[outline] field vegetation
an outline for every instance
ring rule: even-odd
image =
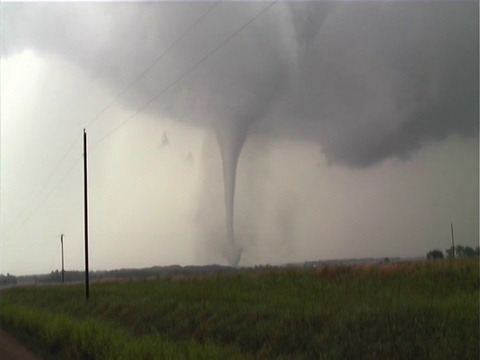
[[[15,287],[1,291],[1,325],[45,358],[94,359],[159,359],[178,358],[233,359],[237,358],[354,359],[406,359],[419,358],[442,359],[479,359],[479,259],[462,259],[352,266],[325,266],[313,269],[279,269],[197,277],[161,277],[154,279],[95,283],[91,285],[89,302],[85,302],[83,285]]]

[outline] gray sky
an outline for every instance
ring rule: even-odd
[[[478,3],[372,2],[303,2],[281,3],[250,2],[220,3],[180,2],[166,3],[2,3],[1,106],[1,210],[0,272],[18,274],[48,272],[61,267],[59,234],[64,233],[66,270],[83,270],[82,128],[87,127],[90,147],[90,267],[96,269],[178,264],[227,263],[224,254],[226,240],[222,154],[235,147],[241,150],[238,162],[235,210],[235,242],[243,249],[241,265],[335,258],[381,256],[418,256],[434,248],[445,249],[450,245],[450,223],[454,222],[457,243],[476,247],[479,238],[478,185]],[[128,86],[168,48],[164,56],[132,86]],[[182,37],[199,18],[200,22]]]

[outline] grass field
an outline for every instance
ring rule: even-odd
[[[352,266],[331,266],[312,269],[281,269],[216,276],[180,278],[162,278],[149,280],[96,283],[91,285],[91,298],[86,305],[83,285],[13,288],[1,292],[1,326],[19,337],[33,349],[46,358],[111,359],[196,358],[215,359],[241,358],[356,359],[479,359],[479,263],[478,259]]]

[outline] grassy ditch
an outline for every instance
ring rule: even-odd
[[[208,359],[241,358],[241,354],[237,351],[211,344],[199,344],[193,341],[187,342],[176,342],[165,339],[154,333],[142,336],[135,336],[126,329],[94,318],[80,319],[64,314],[56,314],[19,305],[9,304],[2,307],[2,325],[23,340],[42,357],[62,359],[175,359],[179,358]]]
[[[383,359],[424,358],[479,359],[479,260],[457,260],[365,266],[332,266],[306,270],[277,270],[195,278],[163,278],[145,281],[107,282],[92,285],[90,302],[85,303],[82,286],[57,286],[8,289],[2,292],[1,311],[2,326],[18,336],[43,355],[62,358],[243,358],[324,358],[328,359],[361,358]]]

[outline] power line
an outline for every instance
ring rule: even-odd
[[[124,89],[104,108],[100,112],[97,116],[88,123],[85,127],[88,127],[96,121],[120,98],[131,88],[150,70],[174,47],[182,40],[187,36],[189,32],[195,28],[202,20],[210,14],[220,1],[217,1],[199,18],[178,38],[165,50],[145,69]]]
[[[25,238],[25,239],[13,241],[5,242],[0,242],[0,247],[4,247],[13,245],[17,245],[14,247],[20,251],[26,250],[22,248],[24,247],[29,247],[33,246],[37,247],[44,246],[53,246],[53,244],[51,240],[47,241],[38,241],[34,240],[33,242],[31,238]],[[46,236],[41,236],[44,237]]]
[[[42,193],[46,188],[50,181],[53,177],[60,167],[64,162],[69,154],[80,139],[80,137],[77,137],[75,141],[74,140],[68,149],[64,154],[53,170],[45,181],[41,187],[39,191],[37,191],[31,203],[35,203]],[[12,225],[8,228],[14,228],[19,220],[20,220],[27,211],[29,205],[26,205],[20,212],[17,216],[15,220],[11,223]]]
[[[81,158],[81,156],[79,156],[74,162],[67,172],[65,174],[60,180],[50,191],[47,195],[34,209],[23,221],[21,224],[25,224],[39,209],[50,197],[53,193],[63,182],[67,177],[73,170],[78,163]],[[8,235],[12,232],[13,228],[12,229],[9,234],[6,235],[8,239]]]
[[[131,88],[150,70],[172,49],[181,41],[205,18],[213,11],[220,1],[217,1],[201,16],[189,27],[184,31],[182,35],[178,38],[166,49],[146,68],[125,88],[105,107],[86,125],[86,127],[90,126],[96,121],[120,98]],[[37,200],[40,195],[45,189],[52,178],[57,171],[64,162],[68,155],[80,139],[79,136],[71,145],[57,164],[44,183],[34,198],[33,203]],[[25,213],[28,207],[27,205],[19,214],[10,227],[10,228],[14,228],[16,224],[22,217]]]
[[[176,84],[183,79],[222,47],[236,36],[274,5],[279,0],[275,0],[263,9],[213,49],[181,75],[168,85],[158,94],[153,97],[142,106],[138,110],[110,132],[89,148],[92,149],[114,133],[137,115]],[[176,40],[149,66],[131,83],[114,98],[98,115],[87,124],[87,127],[99,119],[102,114],[109,108],[135,84],[139,81],[140,78],[144,75],[176,45],[206,17],[210,14],[220,1],[217,1],[194,23]],[[77,164],[81,157],[78,157],[59,182],[55,185],[47,195],[29,215],[23,220],[22,224],[26,223],[50,197],[53,193],[63,182],[72,171]],[[39,194],[45,189],[48,183],[64,161],[79,140],[78,137],[71,145],[60,161],[55,167],[53,171],[47,179],[39,192]],[[12,231],[18,221],[25,212],[26,207],[17,218],[12,227]]]
[[[44,199],[44,200],[40,202],[40,203],[30,216],[24,222],[24,223],[31,218],[31,217],[49,198],[53,193],[63,182],[67,177],[73,170],[78,163],[81,158],[81,156],[79,156],[72,165],[62,178],[60,180],[51,190]]]
[[[87,127],[91,125],[101,117],[106,111],[134,85],[151,69],[171,50],[181,41],[204,19],[210,14],[220,1],[217,1],[201,16],[190,26],[184,31],[182,35],[178,38],[166,49],[145,69],[124,89],[105,107],[86,125]],[[72,144],[55,167],[34,198],[33,202],[35,202],[39,196],[47,186],[48,184],[67,157],[70,152],[80,139],[79,136]],[[27,206],[18,214],[17,219],[21,218],[29,207]],[[17,220],[15,220],[10,227],[15,227]]]
[[[243,25],[231,35],[222,42],[216,47],[208,53],[201,59],[176,79],[168,85],[159,93],[150,99],[135,112],[98,141],[94,145],[90,147],[91,150],[97,146],[103,141],[107,138],[115,133],[119,129],[132,119],[176,84],[184,78],[191,72],[204,62],[211,56],[227,43],[231,40],[241,32],[248,26],[275,4],[279,0],[275,0],[258,13],[251,19]]]

